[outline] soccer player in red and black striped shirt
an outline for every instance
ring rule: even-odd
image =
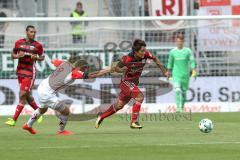
[[[147,59],[151,59],[160,69],[163,74],[167,77],[169,77],[169,74],[165,68],[155,56],[145,49],[146,45],[146,43],[142,40],[138,39],[136,40],[135,40],[132,47],[132,51],[127,55],[123,56],[117,64],[114,70],[113,68],[113,71],[117,72],[124,73],[119,86],[120,90],[120,95],[119,93],[118,99],[116,103],[111,105],[106,111],[99,115],[99,116],[96,121],[95,128],[99,128],[103,120],[108,117],[115,113],[119,110],[123,108],[131,99],[134,99],[135,101],[132,108],[132,114],[130,127],[134,129],[138,129],[142,128],[138,121],[140,109],[144,98],[143,94],[140,90],[138,86],[140,77],[146,63]]]
[[[14,47],[12,54],[12,58],[14,59],[18,59],[18,64],[16,72],[20,89],[19,96],[19,102],[16,108],[15,114],[14,114],[13,118],[9,118],[6,122],[7,125],[13,126],[15,125],[18,118],[26,103],[28,103],[34,110],[38,108],[31,93],[32,85],[33,87],[36,76],[36,69],[35,65],[36,61],[40,61],[44,60],[43,49],[42,44],[41,44],[37,41],[33,40],[35,39],[36,31],[35,27],[29,24],[26,28],[26,38],[17,40]]]

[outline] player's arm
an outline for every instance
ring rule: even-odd
[[[39,57],[38,55],[36,60],[39,61],[43,61],[45,57],[44,55],[40,55]]]
[[[168,72],[169,73],[169,77],[173,76],[172,75],[172,71],[174,63],[174,58],[170,50],[169,54],[167,66]]]
[[[63,63],[64,61],[63,60],[55,59],[51,61],[52,64],[56,67],[57,67]]]
[[[74,69],[67,77],[67,79],[87,79],[99,77],[104,75],[108,73],[110,73],[111,69],[112,68],[108,67],[99,71],[95,71],[90,73],[80,71],[78,68]]]
[[[45,55],[31,55],[31,59],[37,61],[43,61],[45,57],[43,56]]]
[[[190,49],[190,59],[189,57],[190,63],[191,73],[191,77],[196,77],[197,76],[196,67],[196,62],[194,57]]]
[[[31,55],[31,59],[37,61],[43,61],[45,57],[43,53],[43,48],[41,44],[40,43],[37,47],[37,54],[35,54]]]
[[[24,52],[18,52],[19,50],[19,45],[20,47],[19,41],[16,41],[11,55],[12,57],[12,59],[17,59],[21,58],[25,56]]]
[[[115,62],[113,62],[111,68],[111,72],[123,73],[124,72],[128,69],[127,68],[124,62],[125,61],[125,57],[122,57],[119,61]]]
[[[93,78],[100,77],[106,74],[111,72],[111,67],[108,67],[99,71],[95,71],[88,74],[87,78]]]
[[[169,77],[169,74],[166,68],[162,65],[160,61],[156,58],[156,59],[153,60],[160,69],[163,74],[167,77]]]
[[[164,66],[164,64],[163,66],[159,59],[149,52],[147,50],[146,56],[148,59],[152,59],[156,64],[159,68],[163,74],[164,75],[167,77],[169,77],[168,71],[167,70]]]
[[[17,59],[21,58],[25,56],[24,53],[25,52],[21,52],[17,54],[14,50],[11,55],[12,57],[12,59]]]

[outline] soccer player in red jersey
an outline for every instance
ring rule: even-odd
[[[44,60],[43,49],[42,45],[37,41],[34,40],[36,34],[36,30],[34,26],[30,25],[29,24],[26,28],[26,38],[17,40],[14,47],[12,54],[12,58],[14,59],[18,59],[18,64],[16,72],[20,89],[19,96],[19,102],[16,108],[16,109],[15,113],[13,117],[8,119],[5,123],[10,126],[15,126],[16,122],[26,103],[28,103],[35,111],[38,107],[31,93],[32,85],[33,87],[36,76],[36,70],[35,65],[36,61],[40,61]]]
[[[134,41],[132,48],[132,52],[131,52],[127,55],[122,57],[116,66],[113,70],[120,73],[122,72],[124,73],[119,86],[121,91],[120,90],[120,94],[116,103],[111,105],[105,112],[99,115],[96,121],[95,128],[99,128],[103,120],[116,112],[121,109],[133,98],[135,101],[132,108],[132,112],[130,128],[136,129],[134,128],[141,129],[142,127],[138,121],[139,113],[141,106],[142,103],[144,99],[144,95],[143,94],[138,87],[140,77],[147,60],[148,59],[152,59],[160,69],[163,74],[168,77],[169,77],[169,75],[167,71],[157,58],[148,51],[146,49],[146,43],[142,40],[138,39]]]

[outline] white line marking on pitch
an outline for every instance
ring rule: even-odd
[[[164,144],[153,144],[145,145],[147,144],[141,145],[141,144],[137,146],[144,146],[142,147],[147,146],[179,146],[196,145],[209,145],[226,144],[240,144],[240,142],[197,142],[195,143],[180,143]],[[96,146],[85,145],[81,146],[54,146],[38,147],[41,149],[66,149],[83,148],[104,148],[121,147],[135,147],[135,145],[112,145],[105,147],[107,146]]]

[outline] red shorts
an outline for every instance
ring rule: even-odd
[[[20,90],[23,91],[30,92],[32,88],[33,84],[34,86],[34,80],[36,80],[31,78],[25,77],[20,77],[19,75],[18,80],[18,81],[20,88]]]
[[[120,88],[121,90],[118,98],[120,98],[118,99],[125,102],[129,102],[131,99],[131,98],[135,99],[138,95],[138,94],[142,94],[142,93],[136,84],[133,83],[128,81],[122,81],[120,84]]]

